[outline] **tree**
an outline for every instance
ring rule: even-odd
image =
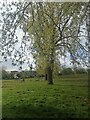
[[[68,3],[70,4],[62,3],[47,3],[41,4],[43,3],[37,3],[39,4],[34,4],[33,10],[33,14],[32,14],[30,19],[28,23],[28,31],[31,35],[33,37],[34,43],[34,48],[36,48],[36,51],[39,56],[42,56],[43,59],[46,58],[46,62],[47,64],[46,68],[47,73],[47,77],[49,84],[52,84],[52,76],[56,53],[59,49],[60,51],[59,55],[60,54],[64,56],[65,56],[66,51],[70,52],[70,53],[73,57],[73,61],[76,62],[77,62],[76,57],[76,50],[81,44],[78,36],[79,32],[78,31],[80,27],[80,25],[85,14],[80,13],[81,9],[82,11],[85,10],[85,6],[84,5],[84,9],[82,8],[83,4],[80,3],[79,5],[76,3]]]
[[[61,72],[62,75],[68,75],[73,74],[73,72],[71,68],[63,68]]]
[[[87,6],[87,8],[86,21],[87,32],[87,36],[88,42],[86,42],[86,44],[88,49],[88,53],[90,53],[90,45],[89,44],[90,40],[90,0]],[[88,57],[88,62],[90,62],[89,59],[90,61],[89,56],[89,54]]]
[[[4,69],[2,69],[2,79],[10,79],[10,74]]]
[[[28,46],[30,47],[29,52],[33,52],[34,51],[36,57],[36,61],[38,61],[37,59],[43,58],[45,60],[46,66],[47,75],[48,83],[51,84],[53,83],[53,76],[52,78],[55,60],[58,55],[66,57],[67,52],[68,52],[73,56],[73,60],[78,63],[78,59],[75,58],[83,59],[79,56],[81,56],[81,54],[76,55],[76,52],[77,54],[79,50],[78,50],[80,47],[83,52],[84,50],[84,56],[88,52],[86,48],[81,44],[82,42],[79,37],[80,37],[80,27],[84,20],[86,12],[87,3],[47,3],[41,2],[43,3],[39,3],[33,2],[35,3],[27,2],[23,3],[25,4],[19,3],[13,3],[13,5],[17,7],[15,12],[11,14],[10,10],[8,13],[4,12],[3,13],[4,17],[3,19],[4,23],[3,28],[2,40],[3,46],[2,44],[3,50],[2,48],[3,53],[2,53],[5,59],[8,58],[6,54],[10,54],[12,50],[14,55],[15,59],[14,61],[18,63],[18,62],[22,65],[26,58],[25,59],[26,51],[25,53],[25,48],[29,49],[28,48],[26,43],[27,39],[31,38],[31,40],[32,46]],[[22,38],[21,46],[20,47],[20,51],[16,50],[16,48],[11,46],[16,44],[18,38],[16,34],[15,35],[16,29],[16,28],[20,28],[23,30],[24,34]],[[77,50],[72,46],[76,45]],[[11,4],[8,9],[9,9],[11,8]],[[32,51],[31,50],[32,47]]]
[[[76,73],[79,74],[86,74],[87,73],[85,69],[83,68],[78,68],[77,70],[76,68]]]

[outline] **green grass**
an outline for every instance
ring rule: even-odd
[[[2,97],[3,103],[2,108],[3,118],[87,118],[88,116],[88,107],[90,104],[88,104],[88,79],[86,75],[77,75],[76,77],[74,76],[63,76],[56,78],[54,78],[54,85],[48,85],[47,82],[40,78],[33,78],[25,80],[25,82],[23,82],[19,80],[3,80],[2,93]]]

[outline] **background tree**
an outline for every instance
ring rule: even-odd
[[[73,72],[71,68],[63,68],[61,72],[62,75],[68,75],[73,74]]]
[[[2,79],[7,79],[5,80],[10,79],[10,73],[6,71],[6,69],[3,65],[2,70]]]

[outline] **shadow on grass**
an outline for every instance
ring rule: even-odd
[[[42,105],[44,104],[34,105],[30,104],[26,105],[22,104],[23,105],[17,105],[19,106],[14,105],[9,107],[7,106],[3,106],[2,113],[3,113],[2,116],[3,119],[1,120],[10,119],[17,119],[15,120],[20,119],[20,120],[22,119],[26,119],[26,118],[31,120],[31,118],[45,118],[45,119],[49,118],[53,119],[56,118],[65,119],[69,118],[70,119],[75,117],[75,116],[72,112],[72,110],[70,114],[67,110],[65,110],[67,111],[63,110],[59,111],[61,110],[55,108],[55,106],[53,106],[53,107],[49,105],[48,106]]]

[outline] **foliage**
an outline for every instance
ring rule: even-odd
[[[63,68],[63,70],[61,72],[62,75],[66,75],[73,74],[73,70],[70,68]]]
[[[14,57],[10,57],[14,60],[12,60],[13,65],[19,65],[20,63],[21,67],[19,68],[22,68],[23,62],[27,62],[28,65],[30,61],[30,54],[32,53],[37,63],[37,68],[39,72],[41,66],[43,73],[45,72],[43,65],[41,65],[42,59],[42,57],[46,67],[50,69],[50,71],[46,70],[49,72],[51,71],[53,74],[54,64],[55,62],[56,64],[56,57],[58,56],[62,56],[67,57],[67,53],[69,53],[73,64],[75,63],[79,64],[82,63],[86,65],[87,65],[87,63],[88,49],[86,44],[81,44],[83,43],[82,36],[83,31],[81,31],[81,27],[86,24],[85,17],[86,19],[87,7],[88,3],[68,3],[59,2],[61,3],[45,2],[38,2],[40,3],[34,2],[23,2],[25,3],[19,2],[15,2],[17,3],[12,3],[8,5],[3,4],[3,8],[1,13],[3,21],[2,30],[2,48],[1,52],[4,59],[7,60],[8,55]],[[20,40],[17,33],[18,29],[22,31],[22,36]],[[19,42],[20,46],[18,46],[18,49],[15,47]],[[13,12],[13,7],[15,7],[14,11]],[[87,39],[85,42],[87,43]]]
[[[2,29],[1,30],[1,34],[0,32],[1,36],[0,34],[2,40],[1,42],[2,46],[0,47],[0,51],[2,54],[2,58],[4,58],[5,62],[6,60],[11,58],[12,60],[12,65],[18,65],[22,70],[22,66],[25,61],[28,64],[30,64],[30,60],[29,56],[31,55],[31,45],[32,47],[29,36],[25,33],[24,32],[22,26],[23,22],[26,22],[24,18],[25,17],[24,15],[23,17],[21,12],[23,7],[25,6],[19,2],[13,2],[9,4],[7,2],[3,1],[3,3],[0,3],[1,4],[0,9],[0,13],[1,17],[0,18],[2,22],[1,21],[1,25],[0,23]],[[21,15],[22,17],[21,19]]]
[[[78,68],[77,70],[76,68],[76,73],[81,74],[83,74],[88,73],[86,72],[88,71],[83,68]]]
[[[2,69],[2,79],[10,79],[10,75],[6,70]]]
[[[20,71],[22,72],[18,71],[14,71],[8,72],[6,70],[2,70],[2,79],[4,80],[9,79],[7,80],[11,79],[9,80],[14,79],[18,79],[18,80],[23,78],[27,79],[26,78],[36,77],[37,75],[36,71]]]
[[[69,75],[76,74],[74,73],[79,74],[87,74],[88,72],[88,70],[84,68],[80,68],[78,67],[74,70],[76,70],[75,73],[74,72],[73,68],[62,68],[61,73],[60,71],[60,75]]]
[[[79,39],[80,34],[79,30],[82,22],[83,24],[85,12],[84,11],[86,8],[86,4],[68,3],[69,4],[63,3],[43,3],[45,4],[39,3],[35,3],[37,4],[32,4],[32,6],[31,10],[33,11],[27,25],[28,32],[30,35],[33,41],[33,46],[36,52],[35,52],[38,69],[39,73],[42,69],[44,75],[45,68],[45,64],[47,69],[47,66],[51,67],[51,71],[55,71],[54,68],[54,63],[56,62],[56,58],[58,55],[66,57],[66,53],[68,52],[70,53],[73,64],[76,63],[80,64],[80,59],[84,58],[83,59],[85,62],[87,57],[85,57],[87,53],[87,49],[83,48],[81,42],[82,40]],[[83,12],[81,13],[80,11],[82,10]],[[44,67],[43,64],[40,63],[44,63]],[[40,60],[37,60],[38,59]]]

